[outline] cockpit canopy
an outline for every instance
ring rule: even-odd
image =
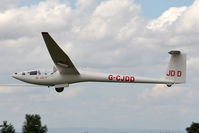
[[[41,74],[40,70],[33,70],[31,71],[26,71],[18,73],[20,75],[41,75]],[[46,71],[44,74],[45,75],[47,75]],[[15,74],[17,74],[16,72]]]
[[[31,71],[27,73],[30,75],[41,75],[41,72],[39,71]]]
[[[18,73],[14,73],[16,74],[23,75],[49,75],[55,73],[57,70],[54,66],[53,71],[53,73],[51,69],[51,71],[47,70],[36,70],[26,71]]]

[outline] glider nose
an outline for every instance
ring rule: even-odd
[[[12,74],[13,79],[14,78],[17,78],[18,77],[18,73],[16,73]]]

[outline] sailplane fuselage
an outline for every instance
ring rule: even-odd
[[[64,89],[64,87],[68,87],[70,83],[71,84],[81,82],[105,82],[126,83],[146,83],[161,84],[165,84],[169,87],[174,84],[178,84],[183,83],[186,81],[186,54],[181,52],[182,51],[174,50],[170,51],[171,56],[167,70],[165,75],[163,78],[157,79],[150,78],[138,77],[132,74],[127,75],[99,73],[87,72],[78,70],[74,65],[68,56],[57,44],[50,35],[46,32],[42,32],[42,35],[45,42],[48,50],[53,61],[55,65],[55,66],[52,73],[42,73],[38,70],[24,72],[18,73],[14,73],[12,76],[17,79],[25,82],[38,85],[53,86],[54,86],[57,92],[62,92]]]
[[[29,83],[33,84],[49,86],[53,86],[59,84],[70,84],[80,82],[109,82],[128,83],[151,83],[168,84],[173,84],[173,82],[165,79],[155,79],[139,77],[136,77],[132,75],[128,75],[112,74],[95,73],[89,72],[85,72],[81,71],[80,74],[81,75],[76,75],[72,74],[64,75],[60,74],[57,70],[57,72],[51,74],[41,75],[43,74],[30,75],[27,73],[23,75],[17,73],[13,74],[13,77],[19,80]]]

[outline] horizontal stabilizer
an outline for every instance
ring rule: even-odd
[[[178,55],[182,52],[175,50],[171,50],[173,51],[168,52],[169,54],[174,55]]]

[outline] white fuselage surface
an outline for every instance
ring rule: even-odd
[[[26,75],[16,74],[18,73],[13,74],[13,77],[19,80],[29,83],[33,84],[49,86],[53,86],[61,84],[70,84],[80,82],[108,82],[127,83],[147,83],[166,84],[171,84],[175,83],[166,79],[154,79],[150,78],[136,77],[132,75],[128,75],[112,74],[94,73],[90,72],[80,71],[80,74],[78,75],[71,74],[67,75],[60,74],[57,70],[57,72],[50,74],[43,75],[39,74],[34,75],[24,74]]]

